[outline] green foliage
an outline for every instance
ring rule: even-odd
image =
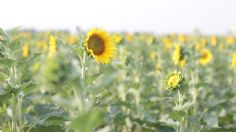
[[[82,132],[100,131],[143,132],[172,132],[176,131],[181,132],[218,132],[223,131],[227,132],[236,131],[235,106],[236,101],[235,94],[235,69],[232,65],[232,54],[236,49],[234,44],[229,45],[226,38],[231,36],[218,36],[218,41],[216,46],[212,45],[209,36],[197,34],[192,36],[186,34],[187,40],[181,43],[179,39],[180,35],[160,36],[154,36],[154,34],[140,33],[132,34],[132,37],[125,33],[121,33],[122,41],[117,45],[117,56],[107,65],[98,64],[86,51],[84,47],[85,39],[85,34],[82,32],[75,34],[79,41],[73,45],[68,43],[68,39],[72,33],[60,31],[54,32],[37,32],[19,31],[19,29],[15,29],[9,32],[5,32],[0,28],[0,128],[5,132],[71,132],[75,131]],[[213,59],[206,65],[199,64],[200,51],[195,48],[198,43],[202,42],[202,38],[206,40],[205,48],[212,50]],[[181,84],[174,90],[170,91],[166,89],[166,77],[174,71],[181,71]],[[174,49],[173,43],[179,43],[184,50],[180,55],[186,57],[186,64],[182,67],[173,63],[172,57]],[[49,56],[50,46],[48,43],[50,34],[56,36],[56,52],[53,56]],[[24,57],[22,54],[26,42],[29,46],[28,56]],[[162,40],[171,39],[170,47]],[[224,48],[220,47],[222,43]]]

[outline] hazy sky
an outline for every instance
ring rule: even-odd
[[[24,28],[49,29],[66,29],[75,30],[76,26],[80,26],[81,28],[86,30],[93,27],[101,27],[111,31],[147,31],[159,33],[178,32],[191,32],[196,28],[200,29],[201,32],[208,33],[226,33],[236,25],[236,0],[36,0],[2,0],[0,10],[0,27],[7,29],[18,26],[22,26]]]

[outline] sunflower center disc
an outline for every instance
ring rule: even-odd
[[[105,46],[104,47],[104,42],[101,37],[97,36],[98,35],[95,35],[91,36],[88,42],[88,48],[92,50],[95,55],[100,55],[104,52]]]
[[[208,58],[208,54],[206,53],[205,52],[202,56],[203,59],[207,59]]]

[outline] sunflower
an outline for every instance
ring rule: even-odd
[[[168,37],[164,37],[162,40],[163,44],[164,42],[165,50],[167,49],[170,49],[172,46],[172,40]]]
[[[69,35],[68,38],[68,43],[71,45],[76,44],[78,42],[78,38],[74,35]]]
[[[217,43],[217,38],[214,34],[212,37],[211,35],[210,41],[211,39],[211,43],[214,47]]]
[[[181,43],[185,43],[186,41],[186,36],[183,34],[182,34],[178,36],[179,42]]]
[[[49,51],[48,56],[51,57],[55,55],[57,47],[56,38],[52,35],[50,35],[49,42]]]
[[[109,63],[111,58],[114,58],[116,54],[116,50],[115,43],[113,43],[112,38],[106,31],[102,29],[98,29],[94,28],[95,29],[91,29],[87,34],[86,41],[85,45],[86,49],[90,55],[92,55],[94,59],[98,62],[103,64],[107,64]]]
[[[155,66],[156,72],[158,75],[160,73],[162,69],[160,64],[158,62]]]
[[[198,42],[195,46],[195,50],[200,50],[204,48],[206,44],[206,39],[205,38],[201,38],[200,42]]]
[[[236,67],[236,52],[233,53],[232,62],[232,67]]]
[[[151,51],[153,52],[150,52],[149,57],[154,61],[155,60],[157,56],[155,51]]]
[[[128,34],[127,33],[126,38],[129,43],[133,41],[134,37],[133,34]]]
[[[27,43],[26,42],[23,46],[22,50],[22,54],[23,58],[28,58],[29,54],[29,44]]]
[[[118,34],[114,34],[113,36],[112,34],[113,41],[114,39],[115,44],[117,44],[121,43],[122,39],[122,36]]]
[[[186,59],[185,58],[183,59],[179,62],[179,67],[182,68],[186,65]]]
[[[47,42],[43,41],[39,41],[38,43],[37,41],[37,47],[41,50],[46,51],[48,48]]]
[[[172,73],[168,76],[166,81],[167,89],[171,91],[175,90],[176,89],[181,88],[182,85],[184,80],[183,76],[181,72],[174,72]]]
[[[226,43],[231,45],[235,43],[236,42],[234,38],[235,37],[227,37],[226,39]]]
[[[173,52],[172,59],[173,60],[175,65],[177,65],[181,68],[183,68],[185,66],[186,62],[186,58],[184,56],[183,49],[177,44],[175,44],[175,51]]]
[[[205,65],[209,63],[212,59],[213,57],[211,51],[207,49],[203,49],[200,54],[201,54],[199,61],[199,62],[201,65]]]
[[[181,47],[179,45],[175,44],[175,52],[174,50],[172,58],[175,64],[175,65],[179,64],[181,57]]]

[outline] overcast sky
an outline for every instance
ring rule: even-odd
[[[236,26],[236,0],[36,0],[2,0],[0,10],[0,27],[6,29],[21,26],[24,28],[49,29],[69,29],[73,31],[76,29],[76,25],[86,30],[93,27],[101,27],[111,31],[143,31],[161,33],[177,32],[184,33],[184,32],[191,33],[196,28],[200,29],[201,32],[208,33],[226,33]]]

